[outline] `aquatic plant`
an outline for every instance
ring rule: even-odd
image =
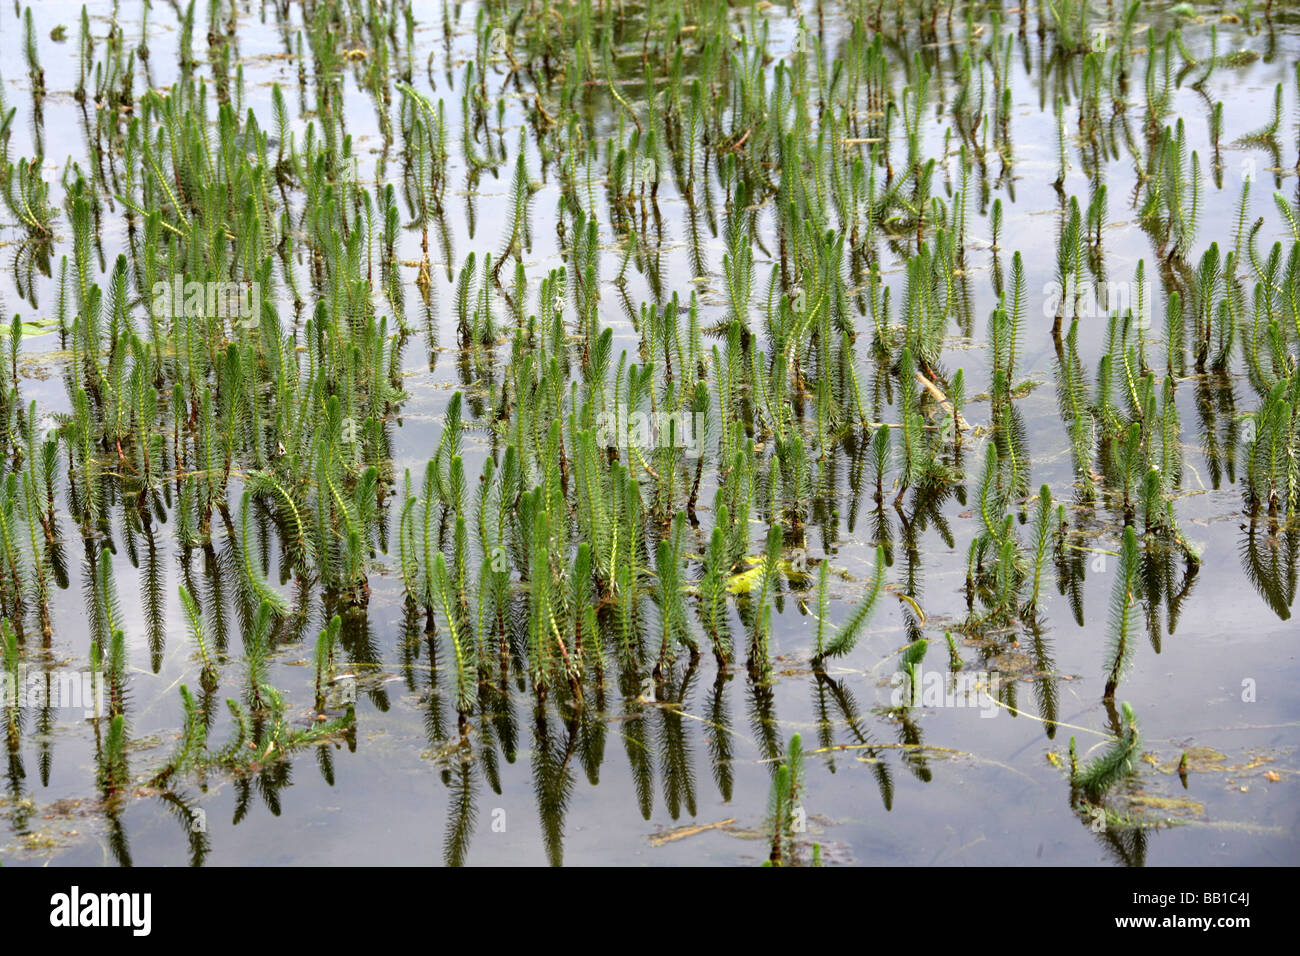
[[[1057,668],[1046,637],[1061,606],[1083,627],[1088,564],[1118,544],[1107,645],[1097,649],[1108,706],[1135,657],[1142,624],[1157,651],[1197,582],[1200,550],[1181,531],[1188,481],[1240,487],[1247,513],[1241,567],[1275,615],[1287,617],[1295,597],[1300,425],[1300,216],[1291,198],[1224,177],[1224,139],[1237,133],[1224,91],[1234,64],[1229,25],[1141,25],[1137,0],[1102,22],[1089,3],[1067,0],[1007,11],[926,3],[818,12],[796,22],[710,0],[626,10],[613,3],[444,5],[426,21],[419,5],[324,2],[297,14],[270,4],[263,18],[282,48],[271,83],[236,43],[246,24],[229,3],[81,17],[66,71],[78,151],[59,167],[43,138],[46,80],[31,9],[20,14],[31,109],[0,103],[0,180],[23,315],[0,314],[0,597],[7,663],[53,643],[57,607],[82,552],[90,667],[106,681],[107,721],[95,720],[98,784],[116,806],[129,792],[135,662],[115,566],[136,565],[151,669],[160,672],[176,603],[190,636],[176,750],[150,780],[176,800],[187,776],[222,772],[274,794],[284,755],[352,732],[356,677],[390,662],[369,631],[396,601],[397,656],[451,793],[447,859],[463,861],[473,831],[475,787],[501,788],[497,756],[531,752],[550,856],[559,859],[574,766],[596,780],[608,717],[617,708],[643,815],[658,772],[673,814],[695,808],[683,723],[693,682],[717,662],[706,727],[718,788],[731,800],[736,754],[725,691],[741,659],[757,750],[774,764],[771,863],[792,862],[802,754],[797,736],[783,757],[774,683],[807,657],[825,754],[843,737],[868,754],[886,807],[893,796],[887,766],[833,661],[856,671],[886,588],[898,597],[899,665],[910,683],[939,625],[956,668],[963,648],[1025,649],[1046,734],[1055,733]],[[1053,174],[1047,243],[1028,236],[1022,114],[1041,112]],[[1234,144],[1266,153],[1275,177],[1287,138],[1279,83],[1264,126]],[[281,666],[301,652],[312,658],[310,727],[298,726]],[[1035,393],[1050,362],[1067,466],[1057,473]],[[965,616],[925,574],[939,551],[965,559]],[[889,709],[908,772],[930,781],[915,713]],[[234,673],[227,746],[208,747],[220,687]],[[1151,246],[1119,273],[1112,247],[1122,221]],[[1128,763],[1118,757],[1078,778],[1098,798]],[[511,695],[529,693],[536,739],[520,740]],[[1184,84],[1203,93],[1205,124],[1182,114]],[[1222,206],[1233,227],[1210,242],[1203,227]],[[46,333],[59,347],[36,368],[33,342]]]
[[[785,759],[775,768],[768,806],[768,829],[771,836],[771,850],[765,865],[776,866],[793,865],[798,862],[796,843],[797,835],[806,827],[806,820],[800,802],[804,787],[804,761],[801,738],[798,733],[791,737]]]
[[[815,651],[812,662],[815,667],[820,667],[826,659],[842,656],[851,652],[858,640],[863,629],[870,619],[883,587],[886,565],[883,548],[877,547],[874,575],[865,593],[848,619],[837,628],[826,620],[829,612],[827,588],[830,567],[827,561],[820,563],[817,605],[818,609]],[[827,636],[828,629],[835,629],[833,636]]]
[[[1133,709],[1127,701],[1121,705],[1122,723],[1119,736],[1108,744],[1103,753],[1082,767],[1072,771],[1071,778],[1072,785],[1095,803],[1100,801],[1104,795],[1126,779],[1135,769],[1141,746],[1141,739]],[[1073,738],[1070,746],[1073,752]]]

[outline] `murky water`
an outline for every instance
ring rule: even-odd
[[[1257,400],[1238,371],[1225,389],[1185,377],[1177,390],[1185,473],[1175,507],[1181,528],[1203,555],[1194,573],[1175,560],[1176,626],[1166,614],[1142,641],[1117,696],[1133,705],[1143,729],[1143,756],[1124,796],[1145,827],[1103,826],[1072,804],[1066,752],[1073,735],[1081,761],[1101,750],[1115,727],[1103,695],[1107,622],[1120,539],[1114,515],[1073,505],[1070,439],[1058,413],[1048,297],[1063,198],[1090,192],[1077,142],[1058,193],[1056,95],[1065,96],[1068,131],[1076,117],[1081,58],[1057,56],[1032,26],[1018,37],[1009,11],[1012,165],[994,158],[974,176],[966,275],[970,328],[950,328],[942,361],[965,372],[971,425],[988,424],[988,315],[996,305],[988,211],[1002,198],[1001,268],[1020,250],[1029,294],[1020,378],[1036,385],[1017,401],[1031,456],[1030,489],[1047,482],[1075,525],[1077,604],[1048,582],[1038,626],[963,636],[967,549],[977,524],[978,453],[969,455],[965,494],[945,496],[931,515],[876,501],[848,446],[808,534],[809,558],[833,564],[831,618],[842,621],[863,592],[878,543],[887,545],[889,589],[858,647],[818,675],[812,668],[816,577],[784,579],[772,613],[774,683],[755,681],[742,665],[721,673],[711,655],[677,666],[658,687],[612,663],[582,710],[537,702],[519,673],[492,690],[491,719],[473,720],[462,743],[445,661],[405,606],[394,554],[376,556],[367,611],[345,620],[342,654],[358,688],[355,733],[245,775],[190,774],[165,795],[146,787],[149,771],[167,759],[181,720],[177,686],[198,687],[199,664],[175,590],[181,581],[202,597],[223,654],[211,740],[223,740],[230,726],[221,702],[241,687],[241,633],[230,569],[179,547],[169,522],[129,533],[115,516],[113,565],[128,640],[131,795],[108,807],[95,786],[99,725],[70,710],[27,709],[5,755],[0,855],[5,865],[82,864],[757,864],[769,856],[766,817],[775,758],[797,732],[807,752],[803,839],[832,864],[1271,864],[1300,862],[1300,700],[1294,605],[1298,529],[1276,533],[1281,597],[1268,600],[1247,569],[1249,548],[1268,544],[1268,527],[1249,528],[1236,475],[1203,438],[1208,407],[1225,423],[1253,411]],[[1259,248],[1290,236],[1271,196],[1276,189],[1295,207],[1300,15],[1277,9],[1270,23],[1218,24],[1219,48],[1259,54],[1218,66],[1203,95],[1186,80],[1175,88],[1168,121],[1183,116],[1191,147],[1211,158],[1208,100],[1225,102],[1219,175],[1205,177],[1197,254],[1214,239],[1231,244],[1243,175],[1255,178],[1247,218],[1265,217]],[[414,281],[407,283],[408,318],[419,327],[401,352],[407,400],[393,431],[395,473],[419,476],[436,445],[451,392],[474,387],[476,374],[458,354],[452,277],[471,250],[498,252],[506,238],[510,166],[473,176],[453,149],[444,248],[430,241],[436,312],[425,329]],[[692,217],[668,181],[656,197],[657,276],[629,264],[624,285],[602,284],[600,320],[614,329],[614,348],[635,355],[640,340],[622,306],[698,292],[704,328],[725,316],[720,237]],[[47,88],[41,134],[54,206],[66,158],[86,164],[81,109],[69,94],[76,81],[76,5],[33,4]],[[436,6],[417,18],[416,88],[447,100],[455,144],[464,64],[472,52],[476,6],[449,7],[450,38]],[[1159,285],[1158,251],[1138,223],[1134,156],[1120,146],[1100,160],[1111,199],[1104,243],[1108,275],[1128,282],[1141,258]],[[271,82],[297,91],[298,66],[268,8],[241,4],[236,37],[246,108],[269,118]],[[937,45],[891,45],[891,60],[906,65],[917,52],[937,72],[922,139],[947,196],[960,175],[955,142],[943,161],[958,62],[941,16]],[[949,632],[964,675],[995,672],[1007,682],[1000,699],[925,701],[903,709],[895,696],[900,649],[922,636],[931,642],[920,668],[951,686]],[[90,654],[84,559],[74,523],[67,521],[68,587],[54,595],[51,659],[78,667]],[[313,642],[328,616],[312,595],[306,620],[277,647],[269,675],[298,721],[312,714]],[[344,71],[345,122],[366,179],[400,176],[396,146],[385,151],[375,109],[356,69]],[[0,8],[4,103],[17,109],[9,156],[36,151],[17,9]],[[68,411],[57,332],[25,340],[18,384],[47,417]],[[540,180],[526,269],[533,282],[567,262],[553,223],[560,190],[528,138],[528,165]],[[7,264],[0,278],[6,318],[50,316],[68,231],[58,225],[52,277]],[[149,17],[150,58],[139,88],[175,81],[176,15],[156,4]],[[795,42],[794,11],[778,6],[734,13],[737,32],[767,21],[777,56]],[[1279,155],[1233,141],[1269,122],[1274,85],[1284,88]],[[626,125],[613,98],[598,90],[584,119],[599,139]],[[1078,349],[1090,374],[1106,338],[1105,318],[1080,321]],[[466,432],[465,471],[475,476],[493,446],[484,430]],[[125,246],[125,222],[110,213],[99,230],[109,264]],[[528,101],[510,91],[502,139],[513,149]],[[1115,143],[1145,135],[1137,108],[1110,124]],[[1163,30],[1180,19],[1166,4],[1145,4],[1139,20]],[[624,253],[602,233],[601,276],[619,274]],[[833,49],[848,20],[828,3],[822,42]],[[1208,49],[1208,25],[1181,18],[1190,50]],[[139,6],[122,2],[117,19],[128,37],[140,32]],[[906,262],[895,255],[884,276],[901,301]],[[92,32],[106,33],[112,4],[90,3]],[[400,258],[420,259],[419,231],[403,232]],[[0,254],[8,261],[21,231],[2,223]],[[628,4],[622,36],[630,46],[641,11]],[[305,102],[292,102],[294,129],[303,136]],[[711,501],[717,475],[708,467],[700,501]],[[622,95],[640,103],[645,91],[629,80]],[[758,276],[773,260],[756,248]],[[70,40],[48,39],[62,23]]]

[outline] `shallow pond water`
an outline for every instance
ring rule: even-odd
[[[803,860],[855,865],[1295,864],[1300,861],[1300,668],[1293,615],[1299,528],[1246,513],[1238,432],[1260,403],[1239,361],[1224,375],[1176,375],[1183,479],[1171,498],[1179,527],[1200,560],[1175,555],[1141,617],[1131,661],[1112,700],[1104,692],[1123,514],[1081,501],[1068,426],[1059,412],[1053,320],[1058,236],[1069,196],[1086,207],[1094,178],[1107,183],[1109,214],[1101,232],[1107,278],[1132,285],[1139,259],[1156,293],[1151,363],[1163,376],[1165,294],[1177,267],[1140,219],[1149,137],[1140,100],[1146,54],[1134,52],[1128,112],[1106,112],[1101,150],[1078,139],[1083,56],[1062,54],[1033,6],[1021,33],[1019,9],[974,4],[922,31],[911,3],[883,15],[895,97],[923,62],[933,73],[918,138],[922,157],[938,159],[931,189],[950,203],[964,180],[953,116],[969,29],[989,36],[997,12],[1008,54],[1008,163],[992,147],[970,176],[960,318],[944,328],[940,362],[966,380],[964,477],[923,509],[888,476],[878,503],[863,441],[847,436],[817,468],[822,484],[807,500],[806,553],[788,550],[771,599],[770,676],[736,662],[680,654],[656,675],[609,654],[601,675],[585,675],[582,705],[556,693],[540,704],[518,649],[505,677],[482,677],[477,711],[460,727],[446,639],[406,599],[397,548],[404,471],[417,488],[457,389],[466,396],[461,455],[471,485],[502,444],[489,419],[511,356],[506,298],[495,303],[504,332],[492,349],[462,349],[454,302],[465,257],[510,248],[512,170],[521,141],[533,181],[530,245],[519,257],[531,285],[571,261],[572,227],[554,162],[537,151],[535,89],[555,109],[555,92],[495,54],[487,81],[490,127],[475,149],[509,156],[497,169],[476,171],[464,155],[461,98],[490,14],[523,37],[516,4],[414,5],[412,86],[447,107],[449,157],[441,219],[429,236],[430,303],[415,284],[422,253],[419,227],[401,229],[397,255],[410,330],[398,352],[404,400],[388,421],[394,486],[382,520],[388,548],[373,548],[365,610],[344,611],[334,684],[355,690],[355,721],[344,731],[245,773],[195,768],[153,787],[184,722],[178,687],[194,688],[219,743],[232,731],[223,701],[242,692],[247,630],[230,534],[215,521],[211,549],[182,547],[173,517],[129,528],[120,496],[92,550],[63,498],[59,507],[68,585],[51,591],[49,648],[29,633],[21,654],[34,668],[85,667],[94,635],[91,557],[111,561],[127,652],[127,773],[110,797],[102,785],[105,724],[67,708],[23,707],[12,716],[0,803],[0,859],[7,865],[760,864],[771,854],[769,791],[792,734],[801,735],[805,762],[796,845]],[[1297,209],[1300,15],[1285,6],[1243,22],[1228,6],[1141,4],[1134,47],[1177,26],[1190,53],[1204,61],[1213,24],[1222,61],[1200,91],[1176,62],[1164,124],[1181,119],[1204,172],[1190,269],[1213,240],[1231,248],[1238,221],[1262,219],[1258,248],[1295,242],[1272,194]],[[641,362],[640,304],[697,295],[704,330],[728,318],[723,214],[731,188],[713,181],[710,214],[665,173],[645,215],[647,252],[627,259],[603,185],[607,138],[626,143],[633,115],[649,116],[640,44],[668,22],[660,4],[618,4],[617,95],[593,83],[577,120],[601,157],[586,181],[599,217],[599,323],[613,329],[613,352]],[[985,628],[968,627],[968,546],[982,528],[977,489],[993,402],[989,320],[1013,251],[1024,257],[1025,318],[1013,400],[1028,456],[1027,489],[1008,508],[1027,537],[1040,484],[1067,510],[1069,578],[1049,559],[1036,615]],[[55,218],[50,269],[32,268],[21,226],[0,213],[3,319],[53,317],[72,236],[64,208],[66,163],[93,168],[76,88],[79,6],[41,3],[30,7],[47,89],[36,124],[18,5],[0,7],[4,106],[17,108],[6,152],[12,160],[41,152]],[[301,6],[234,2],[231,64],[242,66],[241,101],[274,136],[272,82],[282,85],[299,145],[315,113],[313,79],[299,93]],[[255,519],[269,579],[293,604],[266,667],[294,726],[312,722],[315,638],[339,606],[310,582],[283,581],[272,522]],[[346,36],[340,93],[358,181],[398,183],[403,226],[414,216],[402,191],[401,135],[388,144],[363,74],[376,55],[369,37]],[[45,429],[74,412],[64,378],[72,358],[58,329],[25,337],[15,365],[22,406],[35,400]],[[1141,756],[1100,817],[1071,789],[1070,738],[1081,763],[1104,751],[1120,728],[1119,702],[1130,703],[1142,728]],[[889,564],[874,616],[851,652],[816,669],[817,569],[827,560],[830,619],[843,622],[868,590],[880,544]],[[758,30],[776,61],[808,46],[793,4],[730,7],[735,54],[752,58]],[[156,3],[147,15],[148,63],[134,62],[136,95],[178,82],[178,11]],[[830,3],[801,10],[830,54],[876,6]],[[778,211],[770,196],[756,210],[754,315],[780,251]],[[879,230],[880,276],[900,314],[916,239]],[[707,454],[687,553],[705,552],[722,466]],[[177,591],[182,583],[200,600],[217,663],[208,689]],[[100,46],[114,20],[133,48],[142,32],[139,3],[86,4]],[[105,270],[133,247],[122,205],[106,204],[96,228]],[[1080,315],[1076,347],[1090,381],[1107,346],[1106,313]],[[687,81],[715,4],[683,4]],[[900,705],[897,675],[905,648],[924,637],[916,703]],[[852,298],[863,383],[880,374],[865,346],[874,319]],[[1274,146],[1238,139],[1269,124],[1277,84],[1283,100]],[[952,695],[956,679],[1000,680],[998,695]],[[725,605],[737,636],[752,629],[743,592]],[[193,41],[216,96],[201,4]],[[278,315],[287,333],[313,314],[285,297]],[[1063,97],[1068,165],[1060,185],[1056,97]],[[1114,37],[1120,6],[1096,7],[1089,22]],[[754,512],[748,554],[761,555],[767,522]],[[1272,577],[1251,568],[1252,547],[1273,559]],[[880,403],[877,420],[897,421],[897,395]],[[236,514],[244,484],[236,468],[227,495]],[[990,206],[998,198],[1004,215],[994,251]],[[1224,103],[1217,150],[1208,116]],[[1244,177],[1253,183],[1244,217],[1237,209]],[[389,114],[397,125],[402,96],[392,88]],[[971,90],[993,81],[985,61]]]

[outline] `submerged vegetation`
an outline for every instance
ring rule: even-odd
[[[918,718],[925,651],[944,632],[952,671],[1025,652],[1034,677],[986,687],[1005,710],[1035,714],[1053,738],[1060,720],[1050,618],[1067,614],[1096,641],[1082,695],[1104,708],[1108,750],[1069,776],[1070,808],[1093,807],[1138,769],[1136,715],[1114,704],[1145,632],[1155,653],[1175,630],[1204,562],[1181,507],[1193,489],[1229,489],[1240,506],[1243,571],[1273,616],[1291,615],[1300,534],[1300,206],[1281,168],[1298,149],[1284,99],[1300,98],[1300,68],[1269,97],[1270,123],[1232,138],[1218,85],[1239,63],[1246,26],[1153,19],[1142,4],[842,3],[811,6],[491,0],[475,5],[319,0],[296,5],[191,0],[175,9],[120,3],[81,13],[57,75],[28,9],[3,13],[6,46],[23,36],[27,80],[0,84],[0,190],[15,298],[0,315],[0,595],[6,661],[50,668],[76,637],[60,606],[80,567],[86,641],[73,647],[105,690],[92,724],[97,783],[119,861],[129,861],[120,814],[141,793],[169,802],[204,858],[185,785],[225,775],[275,807],[294,752],[313,749],[332,783],[331,744],[355,747],[366,706],[389,709],[379,672],[398,666],[449,789],[448,863],[467,858],[479,786],[501,793],[499,761],[529,751],[547,859],[559,863],[576,758],[594,784],[614,715],[647,820],[657,771],[672,815],[696,813],[697,789],[680,719],[699,673],[717,674],[703,726],[721,799],[732,800],[737,746],[723,697],[734,674],[746,684],[757,756],[771,776],[766,858],[773,866],[822,860],[795,824],[817,786],[808,765],[845,745],[863,754],[887,810],[893,804],[892,749],[919,782],[934,778]],[[158,674],[178,641],[187,655],[170,755],[134,753],[133,672]],[[894,655],[914,696],[876,712],[897,744],[875,739],[850,687],[865,653]],[[793,659],[812,676],[818,749],[784,742],[773,691]],[[1055,174],[1051,237],[1030,238],[1016,182]],[[1037,96],[1051,163],[1031,162],[1016,137],[1022,82]],[[69,95],[82,142],[73,156],[44,129],[53,98]],[[258,82],[240,37],[256,29],[271,37],[277,69]],[[965,580],[926,589],[927,551],[955,553]],[[1107,257],[1117,217],[1150,241],[1137,259]],[[7,714],[10,789],[22,792],[20,707]],[[62,391],[27,376],[39,336],[60,350],[47,361]],[[314,679],[278,688],[286,660],[311,654]],[[1051,376],[1056,418],[1034,405],[1035,373]],[[400,631],[393,660],[374,641],[374,615]],[[863,651],[883,605],[903,626]],[[1110,615],[1084,620],[1088,570]],[[518,698],[534,713],[531,744],[514,721]],[[430,415],[429,383],[452,386]],[[140,595],[119,593],[125,563]],[[1110,839],[1131,824],[1112,812]]]

